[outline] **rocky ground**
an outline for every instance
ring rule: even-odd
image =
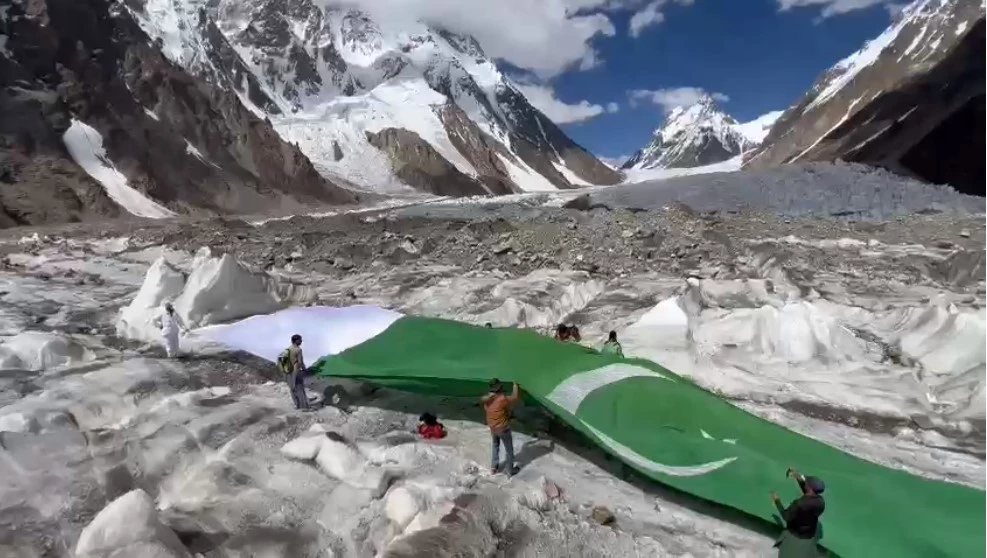
[[[588,344],[617,328],[628,353],[654,359],[761,416],[865,458],[927,476],[983,486],[984,420],[975,403],[978,374],[975,362],[971,379],[943,381],[892,350],[879,323],[942,299],[968,317],[984,309],[984,217],[943,214],[912,215],[885,222],[771,216],[763,213],[701,213],[682,205],[646,211],[613,208],[577,194],[496,200],[424,203],[331,216],[252,221],[233,219],[116,222],[3,231],[0,242],[0,339],[31,330],[66,336],[88,347],[95,359],[65,370],[5,373],[0,388],[7,472],[37,470],[6,491],[8,504],[0,505],[0,525],[21,527],[15,536],[0,538],[0,550],[19,556],[69,556],[82,530],[106,503],[132,489],[143,489],[154,500],[160,522],[175,532],[188,552],[206,556],[247,555],[252,552],[299,556],[371,556],[392,534],[384,500],[285,461],[277,448],[317,422],[368,444],[380,444],[382,434],[407,431],[423,408],[438,411],[458,435],[449,448],[404,443],[391,450],[407,476],[404,485],[433,506],[467,490],[480,496],[478,512],[508,519],[492,533],[464,534],[459,549],[469,555],[476,541],[518,549],[514,556],[653,555],[760,556],[771,539],[681,504],[654,485],[626,478],[620,467],[547,426],[537,412],[529,416],[525,473],[507,489],[475,469],[487,458],[478,416],[452,401],[387,394],[353,393],[341,412],[332,406],[302,420],[292,415],[283,386],[266,384],[265,364],[235,355],[200,354],[181,362],[161,361],[158,349],[117,337],[112,323],[137,290],[150,262],[163,255],[186,272],[193,252],[207,245],[285,281],[308,285],[313,301],[328,305],[375,304],[408,313],[547,330],[563,319],[580,325]],[[825,347],[804,363],[778,362],[776,345],[736,346],[717,340],[718,330],[747,328],[746,318],[776,299],[808,304],[858,331],[853,340],[868,349],[845,362],[831,362],[836,352]],[[703,277],[694,351],[659,346],[663,338],[687,338],[638,323],[660,301],[689,294],[684,278]],[[537,501],[546,478],[563,491],[565,503]],[[301,488],[283,482],[288,477],[306,479]],[[954,352],[978,340],[963,337]],[[720,345],[703,346],[704,334]]]
[[[972,312],[985,308],[983,217],[932,213],[904,216],[885,222],[838,219],[781,217],[762,213],[699,213],[680,203],[661,210],[635,211],[590,205],[586,197],[570,195],[565,203],[536,195],[517,200],[487,199],[481,203],[440,202],[322,217],[295,217],[252,224],[238,219],[185,220],[111,223],[98,230],[73,225],[26,231],[59,241],[128,237],[120,256],[156,245],[188,254],[204,246],[230,253],[249,265],[316,287],[318,303],[331,305],[378,304],[415,313],[487,320],[546,329],[563,319],[580,322],[583,331],[595,336],[630,323],[654,303],[681,290],[683,278],[693,276],[714,281],[764,279],[782,299],[819,299],[853,308],[881,311],[940,298]],[[857,408],[855,418],[801,401],[796,407],[801,413],[841,421],[863,421],[877,430],[888,431],[900,421],[887,421]],[[0,244],[6,252],[40,252],[49,242]],[[505,295],[523,301],[521,310],[505,312],[498,306]],[[8,257],[0,260],[9,270],[22,269]],[[7,232],[8,240],[27,234],[22,230]],[[80,286],[98,278],[74,277]]]
[[[267,269],[284,266],[336,276],[394,265],[449,265],[464,271],[502,270],[515,276],[541,268],[580,270],[608,279],[631,273],[655,272],[679,276],[690,274],[722,278],[762,276],[771,266],[793,274],[797,267],[811,267],[817,275],[842,270],[864,282],[880,277],[954,286],[983,299],[975,285],[983,272],[984,218],[941,214],[912,215],[881,222],[779,217],[761,213],[699,213],[680,203],[661,211],[611,210],[605,207],[587,208],[579,197],[569,204],[579,209],[533,205],[505,206],[492,202],[493,209],[435,205],[323,217],[296,217],[269,221],[258,226],[236,219],[111,222],[101,227],[75,225],[5,231],[4,236],[11,239],[36,233],[50,237],[78,239],[129,236],[138,245],[165,244],[179,250],[193,250],[205,246],[234,254],[243,261]],[[941,262],[923,262],[921,256],[897,258],[890,262],[863,256],[848,262],[845,253],[833,254],[813,242],[839,241],[922,246],[948,254]],[[802,286],[813,286],[811,277],[789,277]],[[0,249],[8,251],[23,249],[7,245]],[[799,242],[777,242],[792,236]]]

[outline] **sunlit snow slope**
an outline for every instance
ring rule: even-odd
[[[73,160],[102,185],[111,199],[133,215],[150,218],[163,218],[173,216],[173,212],[162,206],[128,184],[128,179],[113,164],[107,156],[103,144],[103,138],[95,129],[81,121],[74,119],[63,135],[63,140]]]
[[[785,111],[771,111],[756,118],[750,121],[734,125],[733,128],[753,143],[760,144],[765,138],[777,120],[778,120]]]
[[[148,35],[160,40],[167,57],[214,84],[237,92],[242,102],[259,115],[269,117],[282,138],[299,146],[324,176],[344,179],[359,187],[377,190],[399,190],[409,185],[423,190],[420,176],[456,181],[458,195],[567,188],[589,184],[611,184],[619,181],[619,175],[575,143],[532,105],[483,52],[475,39],[419,23],[394,25],[358,11],[313,0],[149,0],[131,9]],[[394,128],[415,134],[396,137],[371,137]]]

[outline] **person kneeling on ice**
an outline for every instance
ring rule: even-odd
[[[163,343],[167,357],[172,358],[177,357],[179,350],[179,337],[180,333],[187,333],[188,330],[180,317],[175,311],[173,305],[169,302],[164,305],[164,312],[154,320],[154,325],[161,330],[163,338]]]
[[[420,418],[418,429],[419,434],[425,439],[443,439],[447,434],[445,427],[439,422],[435,416],[430,413],[426,412]]]
[[[579,343],[581,342],[581,337],[579,329],[576,325],[571,325],[568,329],[568,338],[567,340],[572,342]]]
[[[295,334],[291,338],[291,345],[280,354],[277,361],[278,368],[285,377],[295,408],[301,410],[310,410],[308,398],[305,390],[304,377],[306,370],[301,347],[302,341],[302,335]]]
[[[805,477],[793,469],[789,469],[785,476],[794,477],[803,494],[785,509],[777,493],[772,492],[771,497],[785,524],[785,530],[775,544],[780,558],[814,558],[819,556],[818,543],[822,536],[822,528],[819,519],[825,510],[825,502],[822,496],[825,486],[822,480],[816,477]]]
[[[557,327],[555,332],[554,339],[558,341],[567,341],[569,338],[569,329],[567,325],[559,323]]]
[[[511,396],[505,395],[503,384],[496,378],[490,381],[490,392],[481,399],[485,411],[487,424],[491,432],[492,448],[492,462],[491,473],[496,474],[500,469],[500,445],[503,444],[506,452],[506,459],[503,470],[510,476],[516,475],[519,469],[514,462],[515,457],[511,429],[511,410],[520,398],[518,385],[514,382]]]
[[[623,357],[622,347],[617,339],[617,335],[615,331],[610,331],[609,334],[608,339],[603,345],[600,353]]]

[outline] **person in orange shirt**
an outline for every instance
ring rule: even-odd
[[[480,399],[485,410],[487,424],[491,432],[492,446],[492,462],[491,473],[496,474],[500,469],[500,445],[503,444],[506,452],[506,461],[503,469],[510,477],[518,473],[519,469],[514,462],[515,457],[511,429],[511,408],[518,402],[520,395],[518,385],[514,383],[511,395],[504,395],[504,385],[496,378],[490,381],[490,392]]]

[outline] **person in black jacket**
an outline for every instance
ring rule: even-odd
[[[777,493],[772,492],[771,497],[785,525],[785,531],[775,545],[779,550],[779,558],[805,558],[819,556],[817,543],[821,537],[820,517],[825,512],[825,502],[822,495],[825,489],[825,483],[817,477],[802,475],[793,469],[789,469],[787,475],[795,478],[802,492],[801,496],[795,500],[786,508],[782,503]]]

